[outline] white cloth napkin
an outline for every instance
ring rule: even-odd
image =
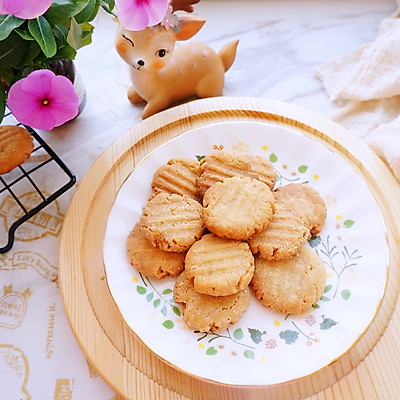
[[[315,76],[322,81],[324,88],[334,103],[334,108],[329,114],[330,118],[344,127],[366,142],[389,166],[398,180],[400,181],[400,43],[400,0],[397,0],[398,8],[397,12],[382,21],[376,40],[363,46],[351,54],[342,57],[315,68]]]

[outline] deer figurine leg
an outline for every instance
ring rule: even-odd
[[[144,99],[138,94],[133,86],[130,86],[128,90],[128,98],[131,103],[134,104],[140,103],[144,101]]]
[[[142,119],[145,119],[156,113],[165,109],[170,105],[170,99],[165,97],[160,96],[158,97],[152,98],[152,99],[148,101],[142,113]]]

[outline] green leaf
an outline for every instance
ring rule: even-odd
[[[354,225],[355,221],[348,219],[346,220],[345,220],[343,224],[346,228],[350,228]]]
[[[324,290],[324,294],[325,293],[329,292],[332,288],[332,284],[328,285],[327,285]]]
[[[41,52],[40,46],[37,43],[36,41],[32,42],[31,42],[24,56],[20,62],[16,67],[19,68],[23,68],[27,66],[31,66],[33,71],[34,67],[35,61],[35,59],[39,54],[43,54]]]
[[[309,240],[308,242],[312,248],[316,248],[321,242],[321,240],[320,236],[312,236]]]
[[[312,307],[312,308],[317,309],[321,307],[317,304],[313,304]]]
[[[319,299],[322,301],[327,302],[331,300],[331,299],[325,296],[323,296]]]
[[[70,46],[76,50],[77,50],[82,47],[82,35],[83,29],[82,31],[82,26],[78,24],[74,18],[71,18],[71,20],[70,29],[67,37],[67,41]]]
[[[321,330],[325,330],[329,329],[337,324],[337,322],[329,318],[326,318],[323,314],[322,316],[323,320],[321,324],[320,322],[320,328]]]
[[[46,57],[49,58],[53,57],[56,53],[57,49],[55,38],[50,25],[48,21],[42,16],[37,17],[28,21],[28,27],[29,31],[41,48]]]
[[[170,329],[171,329],[175,326],[174,325],[173,321],[169,320],[167,320],[162,323],[162,324],[165,328]]]
[[[82,32],[82,43],[81,47],[88,45],[92,42],[92,37],[94,29],[94,26],[89,23],[86,22],[82,24],[83,31]]]
[[[15,28],[15,32],[23,39],[28,41],[32,41],[33,42],[35,40],[31,34],[30,33],[27,26],[28,25],[20,27],[16,29]]]
[[[115,6],[115,1],[113,0],[100,0],[101,6],[105,11],[111,14],[113,14],[112,12]]]
[[[0,15],[0,40],[3,40],[7,38],[12,31],[20,26],[24,23],[24,20],[8,14],[2,14],[4,15]]]
[[[209,347],[206,351],[206,354],[209,355],[216,355],[218,351],[212,346],[213,347]]]
[[[279,337],[284,340],[286,344],[290,345],[294,344],[297,340],[299,336],[299,333],[296,331],[291,330],[287,330],[280,332]]]
[[[351,291],[347,289],[345,289],[341,291],[341,295],[343,299],[347,301],[351,296]]]
[[[308,167],[309,166],[302,165],[298,167],[298,172],[301,173],[305,173],[307,171]]]
[[[80,24],[81,23],[88,22],[92,20],[93,20],[97,13],[100,6],[100,4],[99,0],[90,0],[86,7],[75,16],[76,21]]]
[[[250,336],[253,341],[253,342],[257,344],[261,342],[262,338],[261,340],[262,335],[266,334],[268,332],[264,331],[261,332],[261,331],[257,329],[248,328],[248,332],[250,333]]]
[[[67,21],[71,18],[78,14],[89,4],[90,0],[53,0],[52,4],[49,8],[44,15],[47,20],[53,25],[59,24]]]
[[[243,354],[245,358],[251,359],[255,359],[255,355],[253,351],[248,349],[246,350],[245,350]]]
[[[141,286],[137,286],[136,289],[139,294],[142,295],[146,294],[146,288]]]
[[[172,309],[175,314],[179,316],[181,316],[181,312],[179,308],[175,306],[172,306]]]
[[[205,158],[205,155],[197,155],[195,156],[198,162],[202,161],[201,160]]]
[[[74,60],[77,53],[77,51],[70,46],[68,45],[60,47],[59,48],[56,54],[53,58],[55,60]]]
[[[167,309],[165,305],[164,305],[161,310],[162,315],[165,316],[167,315]]]
[[[67,38],[69,30],[68,29],[65,25],[59,24],[55,25],[54,25],[52,29],[53,31],[54,37],[55,35],[56,40],[58,40],[62,43],[67,43]]]
[[[277,162],[278,158],[276,155],[277,154],[271,153],[271,155],[269,157],[269,161],[273,163]]]
[[[12,32],[6,39],[0,42],[0,70],[6,70],[10,68],[15,67],[21,61],[29,47],[29,43],[23,40],[19,35],[14,32]]]
[[[239,329],[236,329],[233,333],[234,338],[237,340],[241,340],[244,336],[243,332],[241,328],[237,328]]]
[[[174,291],[172,289],[168,288],[166,289],[162,292],[162,295],[166,295],[171,293]]]
[[[153,303],[153,307],[156,308],[160,305],[161,301],[160,299],[156,299]]]
[[[151,292],[146,296],[146,300],[149,302],[151,302],[151,301],[153,298],[154,294]]]

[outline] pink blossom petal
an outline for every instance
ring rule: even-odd
[[[46,106],[41,106],[37,110],[33,110],[30,114],[26,116],[28,122],[19,121],[22,123],[36,129],[48,130],[49,131],[53,129],[56,125],[54,116],[50,109]]]
[[[156,25],[163,19],[167,12],[168,8],[168,0],[116,0],[116,4],[118,9],[118,17],[121,23],[126,29],[133,30],[142,30],[149,26]]]
[[[52,3],[52,0],[0,0],[0,14],[10,14],[22,19],[32,19],[37,17],[43,14],[48,10]]]
[[[52,80],[56,75],[51,71],[46,69],[41,70],[37,70],[30,73],[30,79],[22,79],[21,89],[28,94],[35,95],[38,97],[43,98],[48,97],[50,89]]]
[[[126,29],[133,30],[140,30],[145,29],[149,21],[148,15],[143,7],[141,6],[142,0],[116,0],[116,4],[118,8],[118,17],[120,22]]]
[[[167,1],[163,0],[150,0],[148,1],[144,1],[143,4],[149,16],[149,21],[148,25],[151,26],[155,25],[161,22],[168,10],[168,0]]]
[[[51,107],[51,112],[55,122],[55,126],[59,126],[68,120],[72,119],[77,116],[78,113],[79,101],[78,97],[70,81],[66,77],[62,76],[56,76],[52,82],[51,92],[49,94],[49,107]]]
[[[25,92],[22,88],[23,84],[23,80],[19,80],[11,86],[9,90],[7,102],[10,109],[15,115],[19,115],[17,119],[21,122],[20,117],[23,121],[29,113],[30,114],[32,110],[36,111],[40,104],[41,99],[34,96],[27,96]]]
[[[14,15],[18,13],[23,8],[24,2],[23,0],[0,0],[0,14],[9,14]]]
[[[57,76],[52,72],[48,70],[41,70],[33,72],[26,77],[16,82],[10,89],[8,95],[8,105],[11,111],[17,120],[22,123],[38,129],[50,130],[70,120],[76,116],[78,112],[79,100],[77,95],[70,80],[63,76]]]

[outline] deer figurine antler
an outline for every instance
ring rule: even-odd
[[[200,2],[200,0],[173,0],[169,2],[172,8],[172,12],[174,12],[180,10],[187,11],[185,12],[191,13],[194,11],[193,4],[196,4]]]
[[[180,15],[172,14],[163,19],[167,21],[174,20],[175,24],[173,28],[163,22],[139,31],[126,30],[120,23],[117,30],[115,44],[117,52],[130,67],[132,85],[128,90],[128,97],[131,103],[135,104],[143,101],[147,102],[141,117],[144,119],[164,109],[177,102],[196,96],[200,98],[221,96],[223,92],[225,73],[232,65],[236,56],[238,41],[233,41],[227,44],[217,53],[205,44],[197,42],[190,42],[175,49],[175,41],[184,41],[189,39],[199,31],[207,20],[203,18],[185,14]],[[201,0],[175,0],[170,3],[170,11],[184,10],[189,12],[193,11],[193,4]]]

